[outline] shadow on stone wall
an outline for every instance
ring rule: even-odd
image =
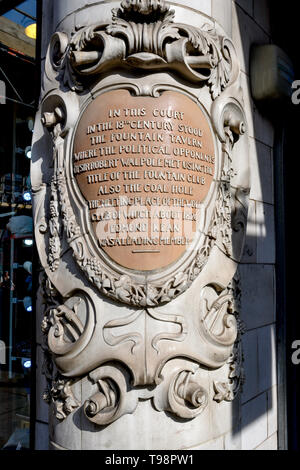
[[[278,411],[277,404],[276,297],[275,249],[276,243],[275,235],[274,190],[273,152],[274,148],[274,123],[262,108],[252,101],[250,78],[250,60],[251,48],[257,44],[269,44],[271,40],[270,24],[261,16],[256,22],[251,16],[251,8],[250,1],[245,9],[236,4],[235,28],[236,40],[238,44],[242,70],[241,75],[248,121],[251,179],[251,188],[247,232],[243,255],[239,268],[242,295],[241,300],[241,318],[245,323],[246,331],[242,339],[244,355],[245,382],[241,396],[241,415],[239,421],[239,427],[234,434],[234,440],[240,440],[241,449],[255,449],[268,439],[272,440],[271,446],[276,449],[277,415]],[[264,2],[264,15],[269,16],[268,4]],[[233,423],[237,420],[233,409]]]

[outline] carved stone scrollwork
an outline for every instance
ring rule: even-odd
[[[57,325],[57,329],[54,325],[51,317],[53,310],[59,310],[60,296],[58,292],[44,273],[40,274],[40,283],[41,293],[44,303],[44,318],[42,322],[42,331],[44,334],[44,342],[42,346],[44,353],[43,375],[45,375],[47,382],[47,387],[43,394],[43,398],[49,405],[52,404],[54,408],[54,414],[59,421],[63,420],[71,413],[80,406],[80,403],[74,395],[72,390],[72,386],[75,380],[68,379],[60,374],[53,361],[53,358],[47,342],[48,335],[54,326],[55,331],[61,331],[61,327]]]
[[[51,183],[51,195],[49,211],[50,212],[49,225],[50,238],[49,239],[49,253],[48,258],[50,269],[54,272],[58,268],[60,260],[61,246],[60,242],[61,228],[59,217],[60,213],[56,189],[56,182],[54,178]]]
[[[208,393],[200,384],[193,380],[194,371],[190,370],[183,370],[171,381],[168,396],[170,407],[173,413],[182,418],[189,419],[193,418],[202,413],[208,404]]]
[[[174,22],[175,13],[166,2],[130,2],[126,0],[121,3],[120,8],[112,10],[112,24],[99,24],[79,29],[68,42],[66,34],[56,32],[52,39],[47,60],[49,65],[58,73],[63,83],[73,90],[81,91],[84,87],[84,78],[106,72],[116,67],[120,67],[150,70],[173,70],[181,75],[187,80],[198,83],[207,82],[210,88],[213,100],[217,98],[233,79],[237,72],[236,59],[233,45],[228,38],[219,37],[214,30],[206,25],[201,29],[188,25]],[[151,14],[151,22],[147,16]]]
[[[80,319],[77,314],[78,305],[81,301],[80,297],[72,309],[65,305],[61,305],[51,310],[50,318],[49,320],[52,325],[49,332],[48,341],[50,349],[58,354],[65,353],[69,346],[68,342],[76,342],[83,333],[84,327]]]
[[[236,151],[236,146],[246,139],[247,126],[239,80],[239,66],[232,42],[207,24],[197,27],[175,21],[175,13],[164,0],[124,0],[112,13],[111,21],[81,27],[69,36],[63,32],[54,33],[48,50],[45,69],[45,95],[42,99],[38,122],[54,145],[48,156],[48,180],[34,191],[36,236],[46,275],[41,281],[45,306],[42,328],[44,334],[45,372],[48,383],[45,399],[52,404],[57,418],[62,421],[81,405],[87,421],[102,427],[135,410],[140,400],[152,400],[154,408],[187,420],[206,412],[214,401],[219,403],[233,400],[243,384],[241,337],[243,329],[239,316],[240,289],[236,279],[232,280],[240,260],[246,228],[249,187],[248,179],[238,180],[238,169],[248,167],[247,155]],[[111,171],[122,153],[113,155],[112,135],[93,131],[100,119],[110,119],[111,96],[125,96],[135,113],[156,109],[162,101],[180,118],[190,106],[195,110],[196,124],[184,121],[186,131],[172,131],[173,138],[182,138],[189,143],[173,146],[187,152],[166,154],[169,175],[176,160],[180,172],[174,173],[185,181],[185,189],[201,188],[201,180],[188,184],[187,174],[201,178],[205,166],[211,179],[206,194],[190,200],[178,194],[178,208],[195,207],[192,243],[175,259],[159,268],[136,268],[117,261],[102,246],[93,225],[93,203],[101,202],[85,196],[74,169],[76,163],[79,172],[92,163],[89,175],[110,174],[102,162],[107,162]],[[140,190],[136,188],[122,196],[114,208],[117,215]],[[133,121],[129,119],[110,121],[114,132],[128,130]],[[78,401],[75,393],[77,381],[87,384],[83,404]],[[148,155],[153,173],[161,166],[150,148]],[[134,152],[128,151],[136,175],[137,185],[141,179]],[[188,161],[191,149],[195,150],[193,171],[181,164]],[[201,148],[206,138],[209,143],[210,155]],[[86,178],[84,184],[89,189],[96,180]],[[160,122],[179,125],[163,115]],[[151,202],[149,211],[164,205]],[[92,118],[85,119],[94,102]],[[160,139],[167,139],[171,131],[167,129]],[[81,148],[77,152],[75,142],[77,135]],[[185,103],[186,108],[175,107],[174,103]],[[102,145],[103,154],[92,152]],[[99,138],[95,147],[88,139]],[[101,114],[106,99],[109,107]],[[149,199],[158,194],[149,191]]]
[[[208,287],[203,290],[202,294],[201,311],[204,313],[201,319],[202,327],[204,329],[206,337],[212,341],[217,345],[232,346],[237,336],[237,325],[235,316],[230,312],[230,306],[233,300],[232,294],[227,291],[223,292],[219,295],[218,295],[213,287]]]
[[[64,113],[62,109],[60,107],[56,107],[53,112],[45,112],[41,120],[42,124],[47,128],[51,130],[52,129],[61,122],[62,122],[64,117]]]
[[[99,368],[89,374],[89,377],[92,382],[98,385],[99,391],[84,403],[84,412],[86,417],[92,422],[98,425],[105,425],[111,423],[127,413],[133,413],[138,403],[137,398],[133,398],[128,392],[128,386],[126,382],[126,373],[119,367],[115,365],[107,365]]]
[[[243,360],[244,360],[242,347],[241,336],[244,331],[244,327],[239,324],[238,329],[238,335],[235,343],[233,349],[232,353],[228,361],[229,369],[228,380],[224,382],[218,381],[214,381],[214,389],[215,393],[214,400],[218,402],[224,401],[233,401],[237,394],[241,392],[245,379],[244,371],[243,366]]]
[[[209,401],[209,397],[207,389],[207,383],[203,376],[201,376],[201,371],[199,365],[191,361],[177,358],[166,363],[161,371],[161,375],[164,379],[157,388],[154,394],[154,406],[159,411],[168,411],[183,419],[193,419],[204,411],[208,405]]]
[[[73,382],[64,378],[58,374],[53,382],[52,380],[52,385],[50,389],[44,392],[43,398],[49,405],[53,403],[54,405],[54,413],[56,418],[61,421],[63,420],[76,409],[80,406],[80,402],[76,399],[72,391],[72,386]]]
[[[64,367],[64,364],[74,360],[78,356],[82,353],[89,343],[93,335],[95,324],[95,312],[92,302],[86,294],[80,291],[75,291],[71,297],[48,308],[43,323],[43,330],[47,337],[47,346],[58,367]]]
[[[145,285],[136,283],[130,275],[124,274],[117,277],[115,273],[109,271],[99,259],[90,255],[80,227],[77,221],[69,197],[65,167],[59,166],[59,154],[55,159],[55,172],[51,184],[50,216],[49,221],[50,236],[49,243],[49,253],[48,257],[50,268],[54,272],[57,268],[59,263],[61,248],[60,244],[61,232],[61,227],[63,227],[68,242],[73,252],[73,256],[80,267],[85,273],[91,283],[103,293],[112,298],[120,301],[142,307],[159,305],[161,303],[168,302],[179,295],[187,289],[202,270],[208,258],[212,244],[211,240],[215,236],[210,232],[204,243],[195,254],[193,261],[184,271],[180,271],[166,281],[164,280],[160,284],[156,283]],[[223,209],[225,196],[221,195],[220,204]],[[218,212],[218,206],[215,213],[217,218]],[[217,224],[218,222],[213,221],[212,224]],[[230,213],[227,218],[230,219]]]
[[[177,359],[166,365],[163,370],[164,382],[155,390],[146,392],[138,389],[133,389],[130,384],[128,375],[123,368],[116,364],[104,365],[89,374],[89,378],[93,383],[98,385],[99,390],[90,397],[84,404],[84,413],[88,420],[95,424],[102,426],[112,423],[123,415],[133,413],[137,406],[140,399],[149,399],[153,398],[155,406],[158,411],[168,411],[183,419],[191,419],[202,413],[207,406],[209,401],[207,392],[201,383],[200,377],[198,376],[199,366],[192,362]]]

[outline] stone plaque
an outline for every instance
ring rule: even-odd
[[[126,90],[116,90],[99,95],[88,105],[82,114],[75,133],[73,149],[73,173],[81,192],[88,204],[92,225],[99,245],[115,262],[126,268],[144,271],[164,268],[177,260],[192,242],[197,223],[197,216],[201,204],[207,195],[215,174],[215,156],[214,141],[209,122],[201,108],[193,101],[181,93],[166,90],[159,98],[149,97],[134,97]]]
[[[121,428],[144,415],[143,402],[147,401],[147,415],[154,424],[157,411],[163,435],[170,436],[170,425],[180,435],[182,423],[200,416],[212,416],[227,405],[217,406],[220,402],[233,400],[243,382],[241,337],[243,324],[239,321],[240,287],[236,271],[244,249],[249,191],[249,168],[247,130],[240,80],[240,69],[234,46],[212,19],[201,15],[189,24],[184,23],[181,8],[174,11],[165,0],[125,0],[109,14],[109,5],[99,21],[99,7],[95,6],[95,18],[84,15],[88,23],[69,32],[57,31],[52,37],[46,56],[40,110],[36,121],[32,160],[35,237],[45,275],[40,277],[39,305],[44,305],[42,327],[46,352],[47,398],[57,419],[67,423],[53,422],[53,442],[63,428],[67,434],[79,408],[83,428],[103,435],[101,442],[112,441],[110,424],[122,417]],[[128,443],[125,436],[120,442],[124,448]],[[194,429],[202,426],[197,419]],[[146,447],[154,442],[151,437]]]

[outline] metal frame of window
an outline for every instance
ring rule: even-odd
[[[36,422],[36,402],[37,398],[36,393],[36,371],[37,367],[36,348],[36,317],[35,302],[33,301],[32,323],[31,328],[32,335],[31,356],[32,363],[31,372],[30,408],[30,449],[34,451],[35,447],[36,434],[35,430]],[[37,0],[37,11],[36,16],[37,26],[36,57],[35,61],[36,65],[36,75],[35,79],[36,87],[35,102],[36,108],[38,104],[41,81],[41,39],[42,17],[42,0]],[[24,0],[0,0],[0,16],[13,9],[26,16],[34,20],[34,18],[22,11],[15,8],[24,2]],[[35,296],[38,288],[38,277],[37,270],[33,268],[33,300]],[[36,251],[34,251],[33,266],[38,266],[38,259]],[[27,105],[24,103],[20,102],[20,104]]]

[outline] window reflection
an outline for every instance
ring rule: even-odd
[[[32,39],[26,39],[24,31],[24,40],[15,41],[10,33],[16,28],[24,28],[33,22],[35,17],[36,1],[29,0],[18,5],[17,10],[12,10],[0,18],[0,80],[3,84],[2,90],[5,90],[5,97],[0,100],[0,309],[0,449],[23,450],[29,449],[30,433],[30,405],[33,329],[32,286],[32,261],[34,248],[32,222],[30,167],[32,130],[33,132],[35,90],[33,77],[35,76],[35,64],[30,47]]]

